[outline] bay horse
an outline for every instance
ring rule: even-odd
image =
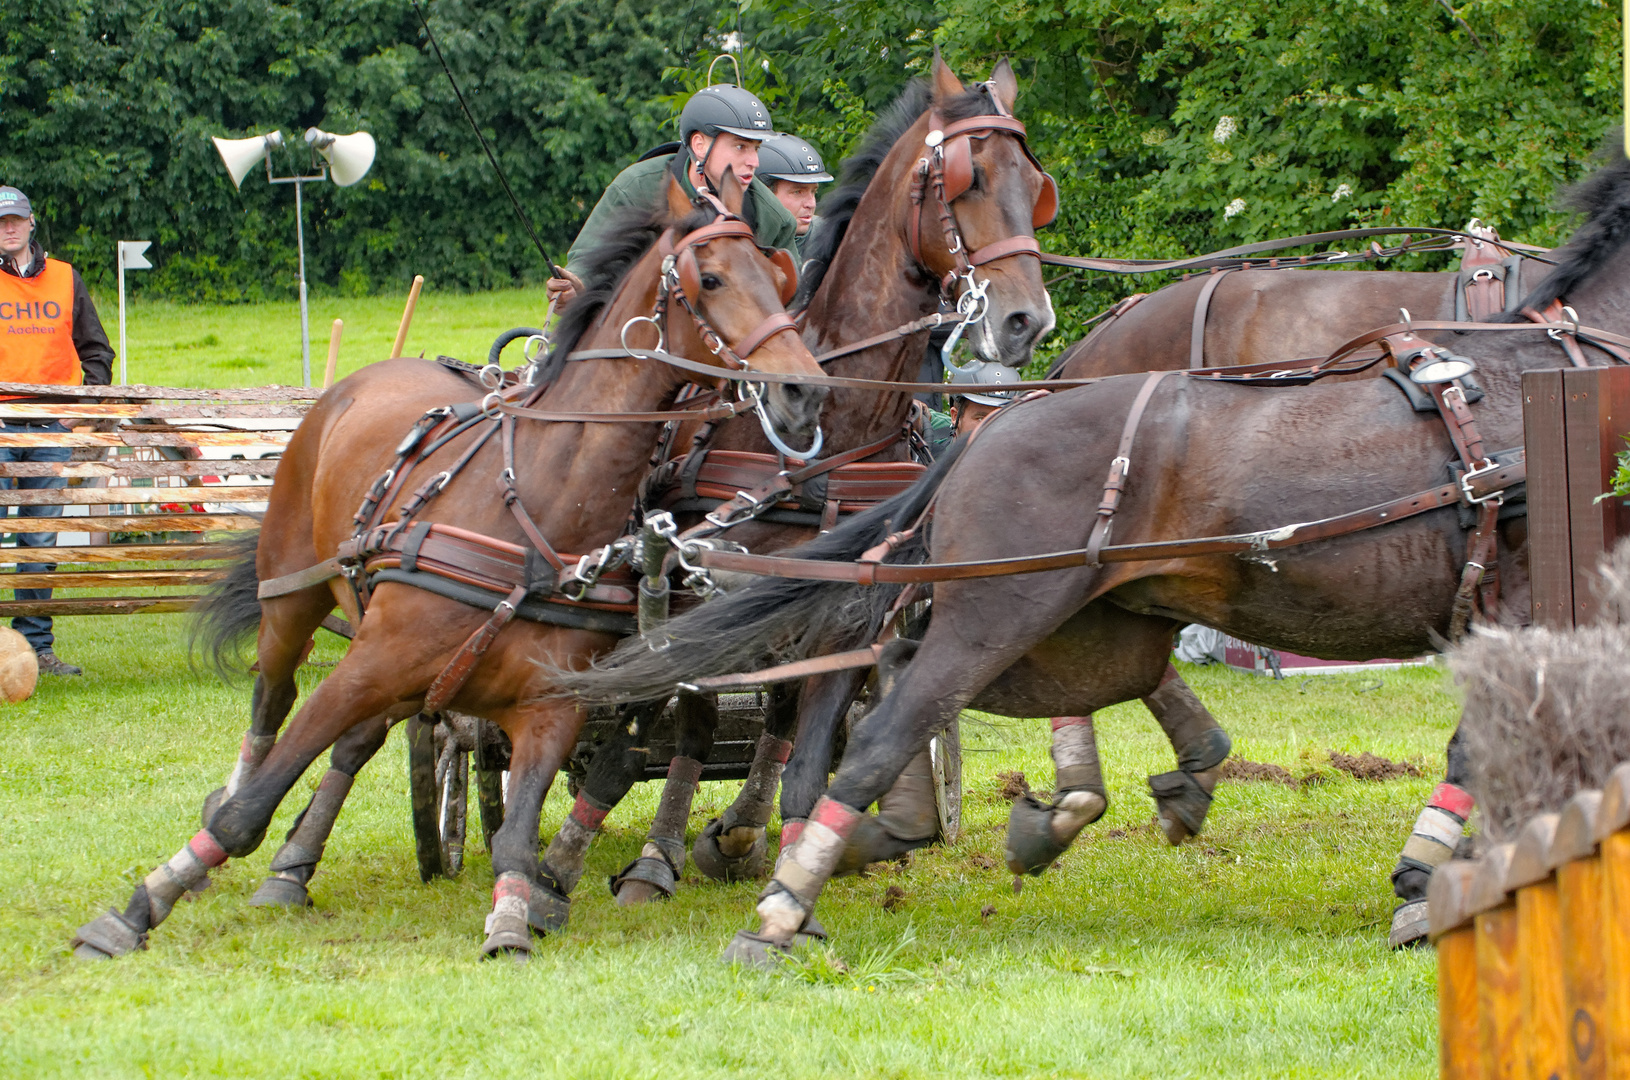
[[[1022,244],[1048,219],[1049,180],[1024,147],[1021,129],[978,129],[979,117],[1012,118],[1019,85],[1007,60],[997,63],[988,82],[966,87],[936,53],[929,80],[913,82],[883,114],[844,165],[840,182],[821,204],[822,226],[808,256],[795,307],[803,310],[805,343],[819,355],[877,338],[885,339],[823,364],[832,374],[895,381],[914,377],[920,366],[930,327],[892,335],[894,329],[923,322],[969,287],[978,287],[987,306],[968,334],[976,356],[1021,368],[1055,321],[1033,246]],[[762,874],[768,820],[784,764],[787,771],[781,801],[782,845],[790,844],[825,786],[836,727],[865,674],[845,672],[812,680],[800,695],[772,687],[766,725],[746,781],[732,805],[703,829],[692,851],[697,867],[710,877],[741,880]],[[681,692],[674,710],[676,752],[647,843],[638,858],[612,879],[612,891],[624,905],[672,895],[685,860],[685,823],[718,718],[712,698]],[[582,873],[584,853],[604,817],[644,775],[650,728],[661,708],[632,709],[597,750],[574,806],[549,846],[545,862],[568,891]],[[911,417],[911,394],[835,389],[824,416],[827,459],[844,456],[871,463],[898,461],[904,467],[871,473],[895,485],[910,475],[911,450],[902,434]],[[961,277],[945,231],[935,221],[933,198],[913,200],[914,174],[934,148],[928,133],[958,123],[971,131],[968,190],[947,194],[949,211],[976,270]],[[731,528],[725,535],[757,552],[784,549],[814,536],[821,513],[776,510]],[[772,449],[758,429],[732,420],[699,437],[694,424],[676,436],[673,445],[741,464],[743,453],[763,455]],[[702,520],[694,498],[673,503],[659,484],[652,494],[656,505],[673,505],[683,524]],[[669,474],[694,473],[694,459],[676,451]],[[766,479],[779,468],[770,458]]]
[[[230,567],[204,631],[217,653],[258,626],[258,668],[247,747],[274,738],[296,695],[294,676],[320,623],[337,605],[358,627],[350,648],[252,770],[246,770],[186,847],[138,885],[124,913],[112,909],[78,931],[77,955],[105,958],[141,947],[187,888],[202,886],[209,869],[255,850],[281,801],[317,755],[355,727],[412,716],[439,694],[447,706],[492,720],[509,736],[513,749],[505,824],[491,840],[496,887],[483,955],[530,952],[529,923],[547,923],[549,896],[538,872],[538,825],[543,798],[582,726],[581,711],[552,693],[546,670],[579,666],[615,643],[599,594],[564,592],[572,583],[560,552],[583,552],[614,540],[623,530],[661,427],[653,418],[692,376],[619,347],[636,325],[662,315],[669,354],[724,369],[739,347],[756,370],[810,376],[820,370],[782,312],[793,279],[759,250],[739,216],[743,190],[729,177],[721,187],[722,204],[693,204],[671,177],[664,206],[633,209],[591,261],[592,288],[570,309],[530,399],[558,422],[495,420],[508,407],[496,391],[468,410],[447,407],[470,398],[470,381],[440,365],[413,360],[378,362],[343,380],[319,400],[292,437],[273,484],[255,551]],[[394,572],[409,575],[436,550],[471,549],[479,556],[455,567],[460,574],[495,577],[504,558],[526,564],[522,579],[501,601],[456,599],[367,568],[368,581],[324,566],[343,546],[375,535]],[[353,776],[331,768],[279,856],[293,862],[320,846]],[[825,391],[791,385],[766,391],[764,417],[786,440],[807,441],[816,430]],[[422,484],[411,494],[395,478],[415,451]],[[404,496],[399,525],[368,528]],[[271,581],[302,581],[310,571],[312,584],[267,594]],[[531,606],[551,622],[510,621]]]
[[[1275,648],[1350,661],[1424,653],[1450,635],[1462,582],[1502,583],[1487,616],[1503,624],[1528,621],[1527,517],[1488,518],[1497,555],[1476,563],[1452,472],[1460,457],[1444,420],[1419,413],[1389,379],[1261,388],[1177,375],[1119,377],[1011,407],[932,469],[916,488],[800,549],[805,560],[852,561],[933,508],[931,523],[915,540],[933,564],[975,562],[1062,550],[1089,551],[1081,565],[1032,574],[939,581],[934,587],[935,616],[920,644],[902,643],[880,699],[855,728],[836,778],[759,900],[760,930],[738,935],[726,957],[755,962],[788,945],[807,919],[859,821],[930,736],[970,706],[1012,716],[1080,715],[1150,693],[1162,678],[1175,626],[1197,621]],[[657,697],[679,681],[807,654],[812,623],[850,623],[871,630],[894,589],[827,581],[764,579],[675,620],[663,655],[619,652],[601,669],[562,676],[560,688],[591,700]],[[1616,156],[1578,189],[1589,217],[1557,255],[1559,265],[1523,301],[1538,310],[1565,293],[1586,324],[1621,335],[1630,329],[1630,164]],[[1474,331],[1451,338],[1453,351],[1474,354],[1485,394],[1474,415],[1487,456],[1522,447],[1522,372],[1558,366],[1562,358],[1543,325],[1505,332]],[[1084,782],[1053,807],[1016,808],[1009,826],[1009,867],[1035,871],[1054,860],[1075,834],[1054,826],[1082,818],[1087,794],[1103,795],[1089,739],[1060,768],[1080,768]],[[1263,549],[1093,564],[1090,554],[1117,471],[1121,497],[1113,518],[1116,543],[1260,535]],[[1291,526],[1378,506],[1445,483],[1450,494],[1417,513],[1385,515],[1375,527],[1270,550]],[[1464,766],[1450,753],[1450,782]]]

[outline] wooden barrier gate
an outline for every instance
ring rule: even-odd
[[[321,390],[277,386],[247,389],[204,389],[137,386],[42,386],[0,382],[0,396],[51,397],[52,401],[0,401],[0,418],[11,424],[60,420],[71,432],[15,430],[0,432],[0,448],[69,446],[73,459],[64,463],[0,462],[0,476],[12,482],[0,494],[0,533],[90,533],[90,543],[44,548],[0,547],[0,564],[55,563],[55,571],[0,576],[0,588],[72,590],[142,589],[140,594],[55,596],[48,600],[0,600],[0,618],[24,615],[128,614],[185,611],[198,601],[200,588],[220,575],[221,539],[259,526],[255,511],[265,500],[283,448]],[[23,491],[14,486],[17,479],[67,476],[69,487]],[[66,515],[56,518],[22,518],[11,507],[61,504]],[[126,563],[183,565],[127,568]],[[183,592],[145,593],[180,586]],[[79,505],[87,514],[68,516]]]

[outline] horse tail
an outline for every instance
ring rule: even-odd
[[[217,546],[225,548],[229,564],[224,575],[211,585],[194,611],[189,634],[189,652],[195,657],[202,652],[209,666],[225,679],[246,672],[241,651],[242,640],[259,627],[261,618],[256,561],[259,536],[259,529],[235,535]]]
[[[902,585],[863,587],[850,583],[755,576],[750,583],[672,619],[660,629],[667,646],[654,650],[645,638],[627,638],[604,659],[587,670],[551,672],[562,693],[575,696],[589,705],[658,699],[673,693],[679,682],[760,668],[823,653],[858,647],[875,640]],[[818,560],[852,561],[896,531],[909,527],[925,510],[966,443],[959,438],[911,488],[788,553],[787,557]],[[924,561],[928,551],[921,530],[894,552],[891,562]]]

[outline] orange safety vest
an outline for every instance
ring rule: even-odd
[[[69,263],[47,258],[43,272],[31,278],[22,278],[0,271],[0,381],[61,385],[82,385],[83,371],[72,338],[73,312],[73,272]]]

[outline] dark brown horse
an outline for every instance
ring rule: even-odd
[[[903,656],[878,704],[856,727],[837,777],[760,900],[761,933],[739,937],[732,954],[753,960],[788,943],[803,924],[865,809],[883,794],[927,739],[970,705],[1010,716],[1080,715],[1151,692],[1162,678],[1175,626],[1198,621],[1272,647],[1352,661],[1427,652],[1447,635],[1470,544],[1459,504],[1450,504],[1361,531],[1277,550],[1089,565],[1026,575],[943,582],[935,586],[935,617],[914,655]],[[1387,502],[1449,481],[1457,456],[1442,420],[1419,412],[1387,379],[1262,389],[1173,376],[1156,385],[1132,446],[1129,477],[1113,527],[1113,544],[1267,532]],[[975,561],[1086,547],[1098,518],[1097,505],[1145,376],[1127,376],[1025,403],[999,415],[965,451],[932,470],[917,489],[805,547],[806,559],[852,560],[935,502],[925,553],[935,563]],[[807,626],[825,621],[869,623],[888,590],[806,581],[766,580],[703,607],[674,624],[663,656],[621,653],[606,670],[569,676],[562,685],[591,697],[650,697],[677,681],[741,668],[743,659],[796,657],[808,647]],[[1591,216],[1559,255],[1559,265],[1524,302],[1539,309],[1565,293],[1586,324],[1622,335],[1630,328],[1630,163],[1618,157],[1581,188]],[[1559,348],[1536,330],[1451,336],[1453,351],[1475,355],[1486,395],[1475,411],[1488,453],[1522,446],[1521,373],[1562,364]],[[1526,520],[1519,512],[1498,524],[1499,621],[1520,623],[1529,617]],[[1056,827],[1083,812],[1067,799],[1009,822],[1010,864],[1060,844]],[[1096,755],[1088,738],[1068,766],[1096,773]]]
[[[936,57],[930,83],[914,83],[875,125],[822,205],[822,229],[811,249],[797,305],[806,307],[805,341],[816,354],[837,350],[929,316],[969,285],[964,280],[947,287],[956,265],[932,206],[912,202],[913,172],[930,149],[926,140],[934,124],[1012,115],[1018,87],[1009,64],[1000,61],[988,82],[969,89]],[[766,828],[783,762],[791,755],[782,799],[783,843],[789,843],[825,786],[835,725],[859,686],[854,673],[814,680],[796,702],[777,687],[748,780],[736,801],[696,841],[696,865],[712,877],[752,877],[762,872]],[[676,757],[642,856],[615,878],[613,888],[623,904],[671,894],[685,859],[684,833],[695,782],[708,755],[718,714],[710,698],[682,693],[674,709]],[[1011,238],[1031,237],[1045,178],[1014,135],[996,131],[971,140],[976,183],[949,202],[967,252],[975,252]],[[634,709],[597,752],[574,808],[550,845],[545,860],[558,881],[568,888],[581,876],[585,849],[605,815],[642,776],[654,709]],[[1052,310],[1035,256],[1019,253],[986,261],[974,269],[988,307],[969,335],[981,358],[1017,367],[1029,362],[1035,344],[1053,325]],[[888,446],[865,461],[909,461],[910,449],[900,434],[910,414],[911,395],[837,389],[824,415],[828,457],[886,441]],[[894,381],[915,377],[927,342],[926,328],[836,359],[826,366],[832,374]],[[774,513],[731,529],[726,536],[757,551],[776,551],[810,539],[818,514],[806,513],[807,525]],[[765,453],[771,449],[759,430],[731,421],[707,437],[710,451]],[[674,441],[682,449],[692,444],[694,424]],[[920,242],[913,251],[914,218]]]
[[[403,437],[428,410],[471,399],[468,379],[437,365],[405,360],[375,364],[339,383],[319,401],[295,434],[280,466],[255,554],[233,568],[216,607],[210,637],[217,646],[258,625],[258,661],[251,738],[274,737],[296,694],[294,675],[321,620],[338,605],[359,626],[354,643],[265,756],[175,857],[147,877],[122,914],[111,911],[80,930],[80,955],[116,955],[139,946],[187,887],[199,885],[210,867],[255,850],[282,798],[316,757],[352,728],[411,716],[479,627],[501,627],[449,705],[496,722],[514,745],[505,824],[494,837],[495,907],[483,952],[529,951],[528,923],[544,921],[536,842],[542,800],[582,726],[580,711],[552,694],[546,670],[579,666],[617,641],[605,630],[499,619],[500,614],[398,582],[377,583],[364,614],[349,580],[335,577],[256,603],[256,584],[300,572],[329,560],[356,531],[355,517],[374,483],[400,456]],[[783,272],[757,249],[747,230],[687,248],[686,241],[718,216],[713,206],[694,207],[671,180],[667,205],[631,215],[595,260],[595,288],[574,306],[544,372],[543,408],[575,414],[660,411],[690,377],[665,364],[629,357],[567,362],[569,352],[617,347],[629,322],[657,310],[658,290],[688,278],[687,293],[697,315],[731,346],[759,336],[759,345],[743,347],[757,370],[811,375],[819,370],[795,333],[758,334],[782,308]],[[658,423],[520,422],[499,438],[490,438],[457,476],[450,472],[475,435],[452,440],[417,465],[422,479],[443,475],[416,517],[516,545],[535,544],[500,495],[507,478],[535,528],[557,552],[586,552],[619,536],[655,444]],[[769,391],[770,416],[787,440],[808,445],[825,393],[795,387]],[[673,354],[718,365],[698,326],[670,303],[666,337]],[[330,769],[304,818],[343,799],[352,776]],[[687,253],[669,274],[658,237]],[[546,604],[563,583],[540,572],[541,598]],[[312,844],[298,826],[280,856]],[[724,203],[739,211],[742,190],[727,180]]]

